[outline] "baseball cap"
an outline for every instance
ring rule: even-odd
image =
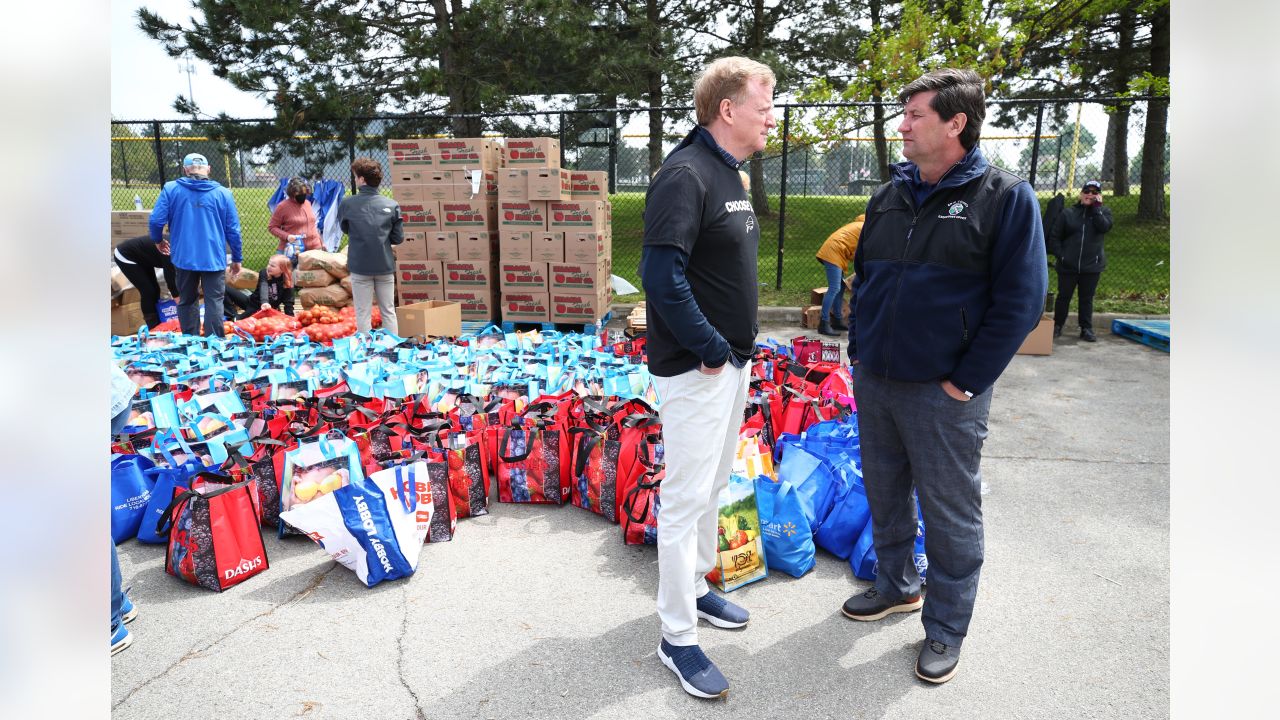
[[[1097,188],[1100,192],[1102,188],[1101,182],[1097,180],[1090,180],[1083,183],[1082,190],[1092,187]]]
[[[202,166],[208,166],[209,163],[205,156],[199,153],[190,153],[185,156],[183,162],[183,167]]]

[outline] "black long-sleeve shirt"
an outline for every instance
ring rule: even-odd
[[[255,292],[255,300],[258,306],[264,303],[270,304],[272,308],[282,311],[289,315],[294,315],[294,288],[285,287],[283,276],[270,278],[265,267],[259,274],[258,286]],[[250,309],[256,311],[257,306]]]

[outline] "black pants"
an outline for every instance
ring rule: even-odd
[[[228,286],[225,288],[224,305],[224,311],[229,319],[243,319],[252,315],[259,310],[260,305],[256,297],[256,291],[249,292]]]
[[[148,326],[152,328],[160,324],[157,308],[160,292],[160,288],[155,272],[156,268],[139,264],[116,261],[116,265],[133,286],[139,293],[142,313]],[[171,285],[170,290],[172,295],[174,289]]]
[[[1100,273],[1073,273],[1059,270],[1058,275],[1058,293],[1055,305],[1054,321],[1055,327],[1061,327],[1065,324],[1068,314],[1070,302],[1078,287],[1079,294],[1078,313],[1078,325],[1083,330],[1092,330],[1093,300],[1100,278]]]

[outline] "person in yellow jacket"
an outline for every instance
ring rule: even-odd
[[[825,269],[828,286],[823,302],[820,325],[818,330],[821,335],[836,336],[848,329],[842,319],[844,292],[843,273],[852,261],[859,239],[865,219],[865,215],[859,215],[854,221],[839,228],[826,239],[816,254],[817,259]]]

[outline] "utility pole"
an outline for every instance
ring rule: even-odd
[[[193,109],[192,116],[193,127],[197,120],[194,110],[195,105],[192,84],[192,76],[195,70],[191,52],[188,50],[181,53],[180,60],[179,73],[186,72],[188,81],[188,99]]]

